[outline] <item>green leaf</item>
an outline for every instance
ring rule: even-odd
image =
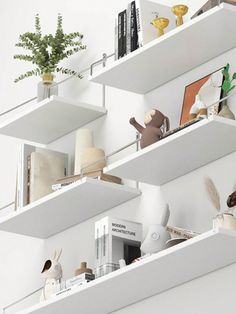
[[[224,80],[222,87],[223,90],[228,93],[229,89],[230,91],[231,86],[231,82],[228,80]]]
[[[235,72],[232,77],[233,81],[234,80],[236,79],[236,72]]]

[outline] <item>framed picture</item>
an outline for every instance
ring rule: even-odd
[[[192,19],[198,16],[199,16],[204,13],[216,6],[223,2],[230,3],[228,4],[236,5],[236,0],[209,0],[205,2],[199,10],[198,8],[198,11],[190,18]]]
[[[185,90],[181,115],[180,120],[180,125],[181,125],[189,121],[189,113],[192,106],[195,102],[196,95],[199,95],[201,100],[206,106],[208,110],[208,115],[214,115],[218,113],[220,109],[219,103],[213,106],[210,106],[214,103],[218,101],[222,98],[222,91],[220,87],[223,82],[223,76],[222,72],[223,68],[222,68],[196,81],[185,87]]]

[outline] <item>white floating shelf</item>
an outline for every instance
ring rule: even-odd
[[[32,104],[22,111],[16,116],[0,124],[0,134],[2,134],[38,143],[47,144],[69,133],[94,120],[106,114],[106,110],[105,108],[88,104],[72,102],[57,96],[51,96],[51,97],[39,103]]]
[[[86,314],[107,314],[162,292],[166,290],[194,279],[236,262],[236,250],[232,249],[236,246],[236,232],[228,230],[212,230],[180,244],[176,246],[165,250],[151,256],[142,261],[130,265],[89,283],[85,286],[77,288],[69,292],[45,302],[34,306],[19,313],[49,314],[53,313],[62,314],[66,313],[69,314],[81,313]]]
[[[90,178],[83,178],[83,179],[48,195],[0,219],[0,230],[40,238],[47,238],[68,228],[84,221],[107,210],[136,197],[140,195],[140,191],[136,189],[126,186]]]
[[[163,36],[147,44],[143,47],[118,60],[115,61],[101,70],[95,71],[90,80],[99,83],[129,91],[137,93],[144,94],[196,67],[233,48],[236,46],[236,36],[232,30],[236,28],[236,6],[224,3],[219,6],[214,8],[199,16],[187,22],[182,26],[170,31]]]
[[[236,121],[220,117],[205,119],[190,126],[141,150],[110,165],[104,171],[106,173],[141,182],[156,185],[161,185],[175,179],[224,156],[236,151]]]

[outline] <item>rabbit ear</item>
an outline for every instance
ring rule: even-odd
[[[55,250],[53,256],[52,255],[52,260],[56,260],[57,258],[57,250]]]
[[[58,261],[61,255],[62,251],[62,249],[58,249],[60,250],[56,250],[55,253],[55,260]]]
[[[235,180],[233,187],[233,191],[236,191],[236,182]]]

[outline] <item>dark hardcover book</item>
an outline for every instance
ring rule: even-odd
[[[118,59],[122,57],[126,54],[126,18],[126,9],[118,14]]]
[[[138,246],[131,245],[126,243],[125,245],[124,243],[124,257],[126,264],[127,265],[131,264],[134,260],[140,257],[141,255],[140,247]]]
[[[127,53],[127,10],[125,10],[124,12],[123,10],[124,16],[123,31],[123,37],[122,35],[123,41],[123,55],[124,57]]]
[[[122,26],[121,28],[122,24],[122,13],[121,11],[118,15],[118,59],[122,57],[122,48],[123,50],[122,43]]]
[[[127,32],[126,37],[127,35],[126,42],[126,52],[128,55],[131,51],[131,3],[129,3],[127,9]]]
[[[136,6],[135,1],[132,1],[131,4],[131,24],[130,22],[131,30],[130,32],[131,36],[131,52],[137,49],[138,47],[138,38],[137,25],[136,10]]]

